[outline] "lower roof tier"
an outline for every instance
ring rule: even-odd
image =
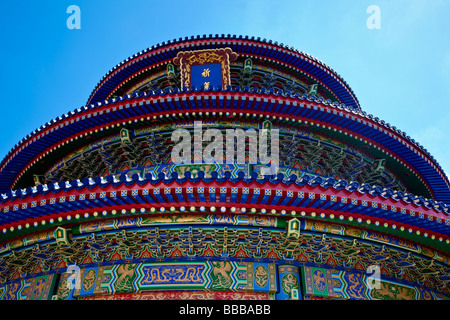
[[[157,180],[150,175],[143,177],[136,174],[128,178],[124,173],[117,179],[112,176],[69,183],[42,185],[27,189],[25,193],[10,194],[8,199],[2,201],[0,208],[1,241],[32,232],[33,228],[43,226],[47,228],[71,219],[109,213],[133,214],[143,212],[157,212],[164,213],[189,211],[194,212],[217,211],[234,215],[247,214],[263,215],[276,217],[297,216],[324,221],[334,221],[347,225],[352,225],[393,235],[427,245],[445,252],[450,253],[450,222],[449,213],[445,211],[439,212],[425,204],[406,197],[401,198],[401,192],[390,193],[380,188],[366,188],[357,184],[347,184],[342,181],[337,183],[332,179],[327,179],[303,177],[297,180],[294,175],[288,180],[283,180],[281,174],[277,179],[267,178],[262,179],[246,178],[242,175],[237,178],[231,178],[228,172],[224,178],[218,178],[216,173],[210,178],[204,178],[204,172],[200,172],[196,178],[192,178],[188,171],[183,178],[178,178],[175,172],[170,179],[161,174]]]

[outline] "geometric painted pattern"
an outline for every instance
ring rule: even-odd
[[[448,256],[415,244],[363,230],[348,227],[338,224],[300,219],[300,234],[298,239],[287,238],[285,219],[270,216],[191,214],[187,215],[165,215],[121,216],[111,219],[82,223],[65,232],[72,238],[55,240],[56,232],[45,232],[6,244],[0,250],[0,275],[7,275],[0,288],[0,299],[26,299],[26,288],[32,285],[42,288],[42,277],[34,285],[30,279],[55,274],[61,274],[57,291],[67,299],[116,293],[125,294],[159,290],[169,285],[175,290],[180,289],[241,292],[245,291],[275,293],[283,286],[287,292],[279,298],[287,299],[296,277],[294,271],[285,279],[278,277],[275,264],[286,261],[300,270],[301,278],[297,278],[300,296],[304,293],[305,298],[315,296],[351,299],[375,299],[374,292],[368,292],[366,270],[371,265],[379,265],[382,280],[416,288],[416,297],[443,298],[438,292],[448,292]],[[71,292],[66,289],[69,278],[67,271],[69,265],[79,266],[80,286]],[[26,271],[29,277],[22,280],[13,280]],[[311,284],[321,279],[325,280],[326,287]],[[310,263],[320,263],[324,268],[313,269]],[[343,268],[354,272],[340,273]],[[118,264],[116,260],[127,260]],[[290,270],[286,265],[282,270]],[[333,286],[328,285],[331,278]],[[186,223],[194,227],[186,227]]]
[[[65,293],[59,299],[66,299],[72,297],[82,297],[118,294],[127,294],[163,290],[204,290],[211,291],[264,292],[268,294],[275,293],[277,286],[274,270],[274,264],[236,262],[232,261],[203,261],[199,262],[172,262],[150,263],[119,264],[110,266],[83,268],[80,273],[80,285],[78,289],[72,287],[73,293],[66,291],[67,281],[60,281],[58,291]]]

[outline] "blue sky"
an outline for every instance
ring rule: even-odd
[[[141,1],[133,0],[121,1],[67,0],[49,1],[12,1],[0,0],[0,90],[1,96],[0,159],[25,136],[41,125],[54,118],[84,105],[96,84],[114,66],[131,55],[160,42],[198,34],[240,34],[270,39],[305,51],[323,61],[341,75],[354,91],[365,111],[386,121],[405,132],[428,150],[449,175],[450,171],[450,0],[347,1],[317,0],[270,1],[260,0],[198,1]],[[66,11],[71,4],[81,8],[81,30],[69,30],[65,24],[70,15]],[[366,11],[369,5],[378,5],[381,15],[381,29],[368,29],[365,23],[370,16]]]

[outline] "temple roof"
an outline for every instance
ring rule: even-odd
[[[82,181],[76,180],[69,182],[52,183],[8,192],[0,198],[1,209],[0,222],[3,227],[3,233],[21,229],[26,223],[30,224],[60,217],[71,215],[91,213],[95,211],[118,209],[126,211],[132,209],[157,207],[162,212],[173,206],[193,205],[200,206],[225,206],[224,210],[236,213],[245,213],[250,207],[259,208],[258,214],[268,214],[276,214],[281,215],[292,214],[291,210],[307,211],[311,218],[332,218],[334,214],[340,223],[348,223],[354,220],[368,227],[368,219],[377,226],[391,227],[382,231],[390,233],[400,230],[405,238],[421,236],[429,239],[435,247],[449,248],[445,244],[450,237],[449,208],[441,203],[398,191],[386,190],[365,184],[361,185],[355,182],[337,181],[331,178],[325,179],[307,176],[299,178],[293,175],[288,179],[283,179],[282,175],[260,179],[255,175],[246,179],[243,174],[236,178],[231,178],[230,173],[220,179],[215,172],[211,178],[205,178],[204,172],[200,172],[195,179],[188,171],[182,179],[175,173],[168,179],[162,173],[156,180],[148,173],[144,178],[138,174],[128,177],[124,173],[117,177],[109,176],[105,178],[87,178]],[[232,211],[235,206],[241,211]],[[230,201],[225,201],[228,196]]]
[[[412,193],[404,195],[389,189],[382,190],[377,186],[356,186],[354,182],[336,182],[338,186],[347,185],[355,192],[368,192],[395,197],[440,213],[447,223],[450,200],[450,184],[448,178],[432,155],[423,147],[406,134],[395,127],[361,110],[358,100],[348,84],[331,68],[308,54],[272,41],[258,38],[226,35],[205,35],[164,42],[142,51],[126,59],[110,70],[99,82],[90,96],[86,105],[50,121],[28,135],[12,148],[0,164],[0,191],[3,205],[19,197],[26,197],[43,191],[42,187],[30,188],[33,184],[32,175],[43,172],[66,155],[96,139],[117,132],[118,128],[137,128],[141,126],[183,120],[203,119],[206,113],[221,113],[224,118],[240,120],[255,117],[269,119],[275,123],[302,128],[332,137],[370,153],[373,157],[386,159],[387,166],[399,175]],[[326,87],[339,100],[334,102],[313,96],[281,90],[267,90],[263,88],[232,86],[225,88],[209,88],[151,90],[117,96],[113,95],[122,84],[133,79],[138,73],[154,66],[165,66],[175,58],[180,51],[208,49],[217,47],[229,47],[241,56],[257,59],[276,66],[285,71],[301,73]],[[2,224],[16,222],[5,216]],[[90,183],[77,182],[77,186],[89,186]],[[47,188],[57,190],[56,184]],[[61,186],[67,186],[67,182],[61,182]],[[326,184],[334,187],[335,183]]]
[[[305,74],[316,82],[328,87],[337,97],[340,103],[354,109],[360,109],[359,103],[355,95],[349,86],[339,74],[320,60],[304,52],[275,41],[252,37],[231,35],[219,35],[208,35],[187,37],[161,43],[146,49],[122,61],[108,72],[98,83],[87,101],[87,105],[108,99],[115,88],[128,79],[135,77],[138,73],[147,68],[162,63],[166,63],[174,59],[179,51],[208,49],[222,47],[229,47],[239,55],[254,58],[262,58],[266,63],[270,61],[282,68],[289,68],[296,69]]]
[[[404,171],[406,180],[410,180],[410,185],[416,194],[422,194],[446,203],[450,203],[450,185],[447,177],[442,169],[429,152],[403,132],[379,119],[362,111],[313,97],[294,95],[283,92],[267,92],[263,90],[246,88],[236,88],[220,89],[215,88],[207,90],[198,89],[193,90],[145,92],[127,95],[83,107],[63,115],[42,126],[26,137],[10,151],[0,165],[0,192],[30,185],[31,172],[35,171],[36,166],[45,165],[46,157],[54,162],[62,156],[61,152],[69,152],[79,147],[81,143],[88,143],[91,134],[102,135],[113,131],[114,126],[133,127],[147,123],[156,123],[162,121],[179,121],[179,115],[192,119],[200,116],[202,111],[219,111],[215,109],[218,105],[222,109],[225,117],[227,112],[235,119],[250,114],[259,114],[277,121],[294,125],[307,125],[312,129],[333,135],[350,143],[366,147],[367,151],[381,157],[386,157],[390,167],[400,172]],[[28,183],[18,183],[28,176]]]

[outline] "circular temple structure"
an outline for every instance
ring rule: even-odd
[[[151,47],[128,58],[109,71],[95,87],[85,106],[58,117],[29,134],[8,153],[0,165],[0,299],[285,299],[297,300],[320,299],[449,299],[450,188],[448,178],[435,160],[423,147],[397,128],[363,111],[352,89],[333,69],[306,53],[265,39],[226,35],[204,35],[170,41]]]

